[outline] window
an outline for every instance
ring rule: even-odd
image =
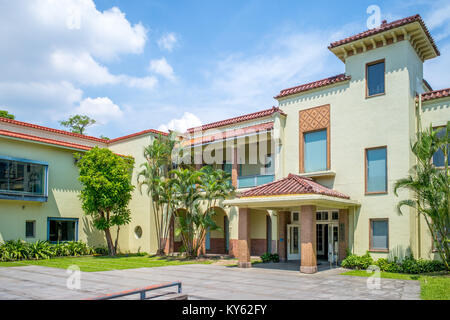
[[[445,159],[444,152],[441,147],[433,156],[433,162],[434,166],[439,167],[444,167],[445,165]],[[441,128],[444,128],[438,131],[437,135],[440,139],[441,138],[446,136],[446,132],[445,127],[437,127],[433,129],[436,130],[437,130]]]
[[[326,221],[329,220],[328,213],[329,212],[326,211],[322,212],[316,212],[316,220],[322,221]]]
[[[337,211],[333,211],[332,214],[332,220],[339,220],[339,212]]]
[[[292,221],[294,222],[298,222],[299,220],[299,212],[292,212]]]
[[[365,189],[366,194],[381,193],[387,193],[387,147],[378,147],[376,148],[366,149],[366,174],[366,191]]]
[[[376,251],[387,252],[389,249],[389,244],[388,219],[370,219],[370,251]]]
[[[26,228],[25,234],[26,238],[34,238],[35,236],[35,221],[26,221]]]
[[[304,164],[305,172],[309,172],[322,171],[327,170],[327,129],[317,131],[304,133]]]
[[[46,197],[46,179],[47,165],[31,162],[20,161],[8,158],[0,158],[0,198],[7,199],[14,199],[27,197],[31,197],[24,200],[33,200],[32,197]]]
[[[366,97],[369,97],[384,94],[385,92],[385,63],[384,59],[379,61],[373,62],[366,65]]]
[[[78,218],[48,218],[48,240],[51,242],[76,241],[78,240]]]

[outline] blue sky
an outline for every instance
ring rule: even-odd
[[[424,64],[425,77],[435,89],[450,87],[450,78],[445,70],[450,70],[450,1],[444,1],[268,1],[208,1],[68,0],[10,1],[0,0],[0,108],[15,114],[17,119],[58,128],[58,121],[77,113],[88,114],[99,122],[86,132],[95,136],[102,134],[112,138],[150,128],[161,129],[180,129],[268,108],[277,103],[272,97],[284,88],[316,80],[344,72],[344,64],[326,49],[329,43],[365,30],[368,16],[366,10],[369,5],[380,6],[382,19],[390,21],[419,13],[424,19],[439,47],[441,56]]]

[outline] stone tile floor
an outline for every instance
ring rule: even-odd
[[[295,299],[337,299],[341,300],[366,299],[420,299],[420,285],[418,281],[387,279],[381,279],[381,289],[368,289],[367,284],[367,278],[340,275],[344,270],[340,268],[331,269],[327,268],[313,275],[299,274],[296,264],[285,264],[285,270],[280,269],[281,264],[257,264],[252,268],[244,269],[214,265],[193,264],[188,265],[108,271],[100,272],[81,272],[81,288],[77,290],[68,289],[66,283],[69,276],[66,270],[39,266],[32,266],[0,268],[0,299],[84,299],[91,298],[104,294],[148,286],[165,282],[182,281],[183,293],[188,295],[190,300],[199,299],[252,299],[256,300]],[[176,287],[161,290],[158,292],[176,292]],[[128,299],[137,299],[138,295],[128,296]]]

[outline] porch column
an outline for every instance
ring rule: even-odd
[[[239,219],[238,224],[239,222],[238,235],[238,267],[247,268],[251,267],[250,254],[250,209],[246,208],[239,208]]]
[[[281,261],[286,261],[287,259],[287,227],[286,227],[289,222],[290,218],[289,212],[283,211],[279,211],[277,212],[278,218],[278,254],[280,258]]]
[[[341,261],[346,258],[346,251],[349,246],[349,222],[348,209],[340,209],[339,212],[339,245],[338,260]]]
[[[238,150],[236,144],[232,149],[232,171],[231,175],[232,181],[232,186],[236,188],[238,187]]]
[[[316,240],[316,207],[309,205],[307,206],[302,206],[301,209],[300,219],[301,227],[300,237],[301,239],[301,261],[300,272],[309,274],[317,272]]]

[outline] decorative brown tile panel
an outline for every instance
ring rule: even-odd
[[[331,165],[330,162],[330,104],[326,105],[320,106],[304,110],[299,111],[299,169],[300,173],[304,173],[304,133],[325,129],[327,129],[327,169],[329,170]]]

